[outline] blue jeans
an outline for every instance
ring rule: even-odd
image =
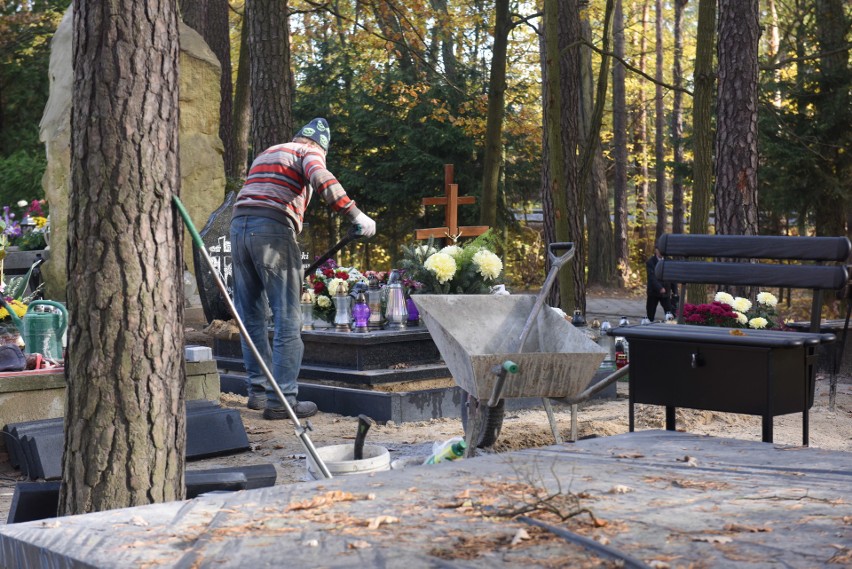
[[[288,225],[263,217],[241,216],[233,218],[230,226],[234,285],[234,300],[237,311],[250,337],[289,403],[295,404],[298,389],[297,380],[304,350],[301,338],[301,324],[300,297],[303,278],[301,256],[294,230]],[[269,398],[267,407],[274,408],[283,406],[246,343],[246,339],[241,337],[242,351],[252,393],[265,393]],[[273,316],[274,333],[272,345],[270,346],[267,322],[267,300]]]

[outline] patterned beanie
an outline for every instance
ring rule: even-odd
[[[295,137],[302,137],[310,139],[319,144],[327,153],[330,143],[330,139],[331,135],[328,123],[324,118],[316,118],[302,127],[296,134]]]

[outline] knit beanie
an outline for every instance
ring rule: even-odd
[[[330,143],[330,139],[331,135],[328,123],[324,118],[315,118],[307,124],[302,127],[294,137],[302,137],[310,139],[319,144],[327,153]]]

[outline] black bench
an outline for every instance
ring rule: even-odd
[[[666,258],[657,264],[656,275],[661,281],[681,284],[682,300],[678,309],[678,325],[656,324],[648,326],[621,327],[611,333],[627,338],[630,346],[629,429],[634,430],[634,403],[662,405],[666,406],[666,430],[675,430],[675,409],[680,407],[762,416],[762,441],[773,442],[773,416],[797,412],[803,413],[803,445],[809,444],[808,411],[813,404],[816,349],[821,344],[835,341],[834,334],[819,334],[823,290],[840,290],[847,285],[849,277],[846,266],[826,263],[847,263],[851,247],[848,238],[665,234],[656,244]],[[685,285],[693,283],[719,285],[812,289],[811,332],[784,332],[768,330],[743,330],[683,325],[683,305],[687,302]],[[757,263],[755,259],[807,262],[803,264]],[[705,259],[720,257],[727,259],[747,259],[753,262],[709,261]]]

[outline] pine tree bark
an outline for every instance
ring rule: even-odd
[[[664,96],[662,83],[664,78],[663,67],[664,63],[663,54],[663,5],[662,0],[655,0],[655,77],[656,81],[655,88],[655,195],[657,219],[655,229],[655,243],[658,238],[667,231],[666,182],[665,153],[664,137],[665,123]]]
[[[648,240],[647,213],[649,189],[648,146],[648,118],[646,108],[645,86],[641,83],[638,93],[638,98],[635,115],[635,127],[633,145],[633,153],[638,173],[635,185],[635,218],[634,235],[644,258],[652,252],[649,248]],[[641,19],[641,30],[638,35],[638,49],[639,53],[638,68],[644,74],[646,70],[648,0],[643,0],[640,7]]]
[[[178,113],[178,20],[174,3],[77,0],[74,4],[74,72],[68,241],[68,304],[70,319],[66,365],[67,396],[60,514],[66,515],[182,499],[184,491],[185,422],[184,414],[182,228],[172,206],[171,196],[179,192]]]
[[[543,218],[543,232],[545,247],[552,243],[558,242],[556,227],[557,214],[554,203],[551,167],[551,152],[549,143],[550,133],[548,126],[552,121],[550,114],[550,82],[544,29],[540,29],[538,33],[542,80],[542,134],[541,187],[541,195]],[[558,278],[553,284],[546,298],[547,304],[551,306],[559,306],[561,296]],[[552,264],[548,254],[544,255],[544,265],[545,275],[550,272]]]
[[[484,155],[483,160],[483,182],[481,196],[480,225],[495,227],[497,220],[497,198],[499,190],[500,171],[502,166],[502,139],[505,105],[507,50],[509,27],[509,0],[495,0],[495,26],[489,82]]]
[[[683,35],[682,22],[684,8],[688,0],[674,0],[674,30],[673,83],[676,88],[673,93],[672,123],[672,145],[674,162],[672,188],[672,233],[679,234],[684,232],[684,197],[683,174],[684,161],[683,144],[683,120],[682,103],[683,95],[680,89],[683,84],[682,62],[683,54]]]
[[[693,100],[693,113],[694,143],[693,196],[690,217],[690,234],[707,234],[709,227],[709,215],[713,183],[713,148],[712,111],[715,87],[715,77],[713,69],[713,59],[715,40],[716,0],[699,0],[695,69],[695,88]],[[706,285],[690,285],[686,290],[691,303],[700,304],[706,299]],[[685,303],[685,297],[680,301]]]
[[[240,35],[240,48],[237,73],[234,90],[233,118],[234,160],[235,165],[234,178],[245,178],[249,165],[248,156],[251,118],[250,75],[250,65],[248,41],[249,32],[247,18],[244,10]]]
[[[588,47],[583,47],[580,52],[581,88],[580,120],[581,136],[584,146],[589,143],[590,136],[593,136],[592,161],[589,178],[585,185],[586,191],[586,216],[588,224],[588,274],[587,283],[604,286],[613,284],[615,277],[615,265],[613,249],[613,236],[608,197],[608,191],[602,147],[599,134],[591,132],[593,127],[594,85],[591,51]],[[592,42],[591,27],[587,16],[581,22],[581,33],[585,41]]]
[[[249,45],[251,100],[251,153],[254,157],[271,146],[291,141],[293,134],[291,107],[292,103],[288,9],[288,0],[247,0],[246,6],[249,26]]]
[[[758,0],[720,0],[717,50],[719,71],[717,103],[717,127],[715,149],[716,162],[715,221],[717,234],[754,235],[758,233],[757,174],[758,159],[757,146],[758,43],[760,34]]]
[[[613,48],[617,59],[613,64],[613,142],[614,176],[614,247],[618,284],[621,288],[625,286],[630,267],[628,239],[627,196],[627,118],[625,84],[625,69],[621,61],[624,57],[624,20],[622,0],[615,0],[613,19]]]

